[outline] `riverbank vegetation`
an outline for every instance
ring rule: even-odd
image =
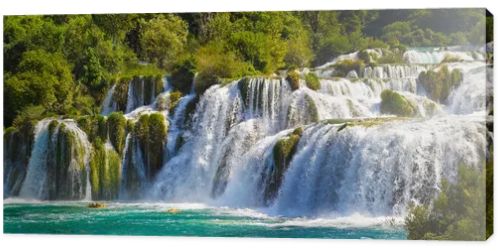
[[[189,92],[194,81],[196,93],[201,94],[210,86],[224,79],[234,79],[251,75],[269,75],[281,70],[318,66],[341,54],[369,48],[397,48],[401,50],[408,46],[444,46],[456,44],[477,44],[485,41],[484,26],[486,22],[484,10],[475,9],[457,10],[414,10],[271,12],[210,13],[152,14],[61,15],[43,16],[8,16],[4,18],[4,88],[5,100],[4,127],[12,126],[15,119],[22,120],[21,115],[35,119],[55,115],[71,116],[96,115],[108,89],[114,84],[127,82],[137,76],[147,76],[156,77],[165,74],[171,76],[175,88],[183,93]],[[310,75],[307,82],[310,87],[316,88],[315,81]],[[378,59],[379,63],[391,59]],[[463,27],[464,22],[470,26]]]
[[[435,199],[428,205],[420,205],[411,207],[408,215],[405,220],[405,225],[408,239],[445,240],[486,240],[493,232],[493,149],[491,147],[487,161],[483,170],[476,170],[463,165],[458,168],[457,181],[442,180],[440,191]]]

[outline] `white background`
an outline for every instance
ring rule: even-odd
[[[440,250],[500,250],[500,232],[484,242],[402,241],[367,240],[330,240],[308,239],[220,238],[163,237],[100,236],[36,235],[0,235],[0,250],[61,250],[72,251],[83,250],[87,251],[108,250],[116,251],[129,250],[141,251],[162,250],[250,250],[254,251],[269,250],[277,251],[308,250],[340,250],[345,251],[358,250],[391,250],[406,251],[417,250],[421,251]],[[178,12],[265,10],[317,10],[340,9],[378,9],[464,7],[487,8],[494,14],[500,14],[499,0],[442,0],[438,1],[426,0],[409,1],[405,0],[396,1],[392,0],[331,0],[327,1],[313,0],[180,0],[123,0],[119,1],[89,0],[0,0],[0,14],[4,15],[23,14],[70,14],[93,13],[137,13]],[[498,187],[500,175],[497,167],[500,163],[499,154],[495,154],[496,185],[495,194],[495,213],[496,217],[495,230],[500,231],[498,222],[500,194]],[[3,70],[0,75],[2,90],[0,109],[3,114]],[[3,51],[2,49],[0,66],[3,69]],[[496,101],[495,110],[499,111],[500,104]],[[499,90],[495,87],[495,97],[498,97]],[[495,121],[495,131],[498,131],[498,121]],[[494,74],[498,76],[498,63]],[[495,38],[499,34],[495,28]],[[3,155],[3,143],[0,148]],[[3,39],[3,28],[0,33]],[[3,209],[0,214],[3,220]],[[3,125],[3,116],[0,122]],[[0,25],[4,25],[1,19]]]

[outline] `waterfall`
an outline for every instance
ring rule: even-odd
[[[27,198],[42,198],[46,188],[46,173],[47,175],[46,166],[46,160],[48,148],[49,137],[48,126],[51,120],[50,119],[46,119],[39,122],[35,128],[34,144],[30,159],[27,170],[28,170],[27,174],[20,192],[20,197]]]
[[[368,127],[358,126],[339,130],[339,125],[320,124],[306,129],[299,144],[299,150],[293,159],[273,208],[276,214],[299,216],[308,215],[337,214],[342,215],[358,212],[370,215],[404,215],[408,203],[427,203],[438,190],[442,176],[452,181],[457,173],[457,166],[461,164],[480,169],[486,155],[486,140],[484,136],[486,131],[481,117],[445,117],[422,121],[408,121],[400,123],[393,122],[379,126]]]
[[[167,141],[167,146],[168,156],[174,156],[176,153],[179,146],[179,142],[182,133],[185,128],[184,124],[186,120],[186,109],[191,101],[192,102],[195,98],[195,94],[191,94],[184,97],[182,97],[176,109],[173,117],[171,121]]]
[[[442,62],[445,58],[452,58],[456,60],[463,61],[485,61],[484,51],[480,49],[476,49],[465,51],[460,51],[461,48],[450,48],[446,49],[438,48],[425,48],[421,49],[415,48],[407,50],[404,54],[405,61],[409,64],[438,64]]]
[[[256,208],[272,215],[310,217],[339,217],[357,214],[372,216],[405,216],[409,203],[428,204],[440,189],[441,179],[455,181],[458,165],[481,169],[491,140],[486,124],[491,119],[493,80],[492,68],[487,67],[482,50],[454,48],[445,49],[411,48],[404,53],[406,63],[369,65],[347,78],[330,77],[336,62],[347,59],[358,60],[358,52],[340,56],[324,66],[301,70],[298,88],[292,89],[286,78],[257,76],[212,86],[202,94],[180,92],[165,79],[136,77],[130,81],[116,84],[110,88],[103,103],[102,116],[121,109],[127,120],[123,151],[114,152],[113,159],[120,172],[117,198],[121,200],[145,200],[175,202],[204,203],[219,206]],[[32,149],[24,173],[19,160],[9,150],[4,172],[13,196],[42,199],[89,199],[91,187],[88,159],[95,146],[89,144],[85,134],[72,120],[46,119],[39,122],[34,129],[32,147],[18,148],[8,142],[7,147],[15,149]],[[421,72],[438,71],[443,66],[461,71],[463,79],[451,87],[446,99],[432,100],[419,81]],[[160,113],[164,116],[167,133],[158,138],[150,135],[141,138],[136,126],[142,115]],[[319,89],[307,85],[305,75],[310,72],[319,75]],[[383,103],[400,108],[405,104],[411,108],[411,113],[401,114],[385,109]],[[384,101],[380,95],[387,90],[399,99]],[[369,50],[380,57],[384,50]],[[158,165],[150,163],[152,156],[161,158],[155,159]],[[157,151],[148,148],[153,140]],[[69,172],[57,172],[57,167]],[[58,158],[61,153],[69,158]]]
[[[73,121],[65,120],[44,119],[37,124],[35,131],[35,136],[33,148],[27,170],[27,174],[20,192],[20,197],[26,198],[43,199],[81,199],[88,198],[89,182],[89,173],[90,169],[89,162],[91,146],[87,139],[87,135],[81,130],[77,126]]]
[[[113,99],[113,95],[115,91],[116,85],[115,83],[108,91],[104,100],[101,112],[102,115],[107,115],[112,112],[117,110],[116,104]]]
[[[475,64],[471,67],[467,67],[461,72],[464,72],[464,78],[460,86],[453,91],[448,98],[449,108],[449,113],[460,114],[467,114],[480,111],[486,111],[490,101],[492,104],[493,94],[493,70],[480,65]],[[477,87],[478,83],[482,84],[482,87]]]

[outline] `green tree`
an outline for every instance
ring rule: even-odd
[[[72,98],[73,94],[71,90],[73,83],[70,66],[60,53],[50,53],[43,50],[32,50],[24,53],[18,67],[18,72],[14,75],[8,75],[6,79],[4,88],[5,92],[5,104],[7,108],[5,114],[6,123],[10,124],[16,115],[25,108],[34,105],[41,105],[48,111],[61,114],[68,110],[72,103]]]
[[[441,190],[437,197],[432,201],[432,206],[424,205],[411,207],[408,215],[405,220],[405,226],[407,230],[409,239],[428,239],[451,240],[483,240],[487,238],[486,231],[486,215],[485,211],[486,199],[485,186],[486,174],[485,170],[480,171],[464,166],[460,166],[458,170],[457,182],[450,182],[444,179],[441,184]]]
[[[158,16],[144,23],[140,37],[140,42],[142,50],[142,58],[156,64],[161,68],[167,68],[172,65],[172,64],[179,55],[184,52],[187,40],[188,31],[186,22],[177,16],[175,15],[165,15],[163,16]]]

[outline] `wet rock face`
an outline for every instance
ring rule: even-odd
[[[34,127],[33,123],[26,123],[20,128],[7,128],[4,134],[4,158],[3,162],[4,170],[4,197],[14,196],[18,195],[27,172],[27,168],[32,148],[34,135],[33,134]]]

